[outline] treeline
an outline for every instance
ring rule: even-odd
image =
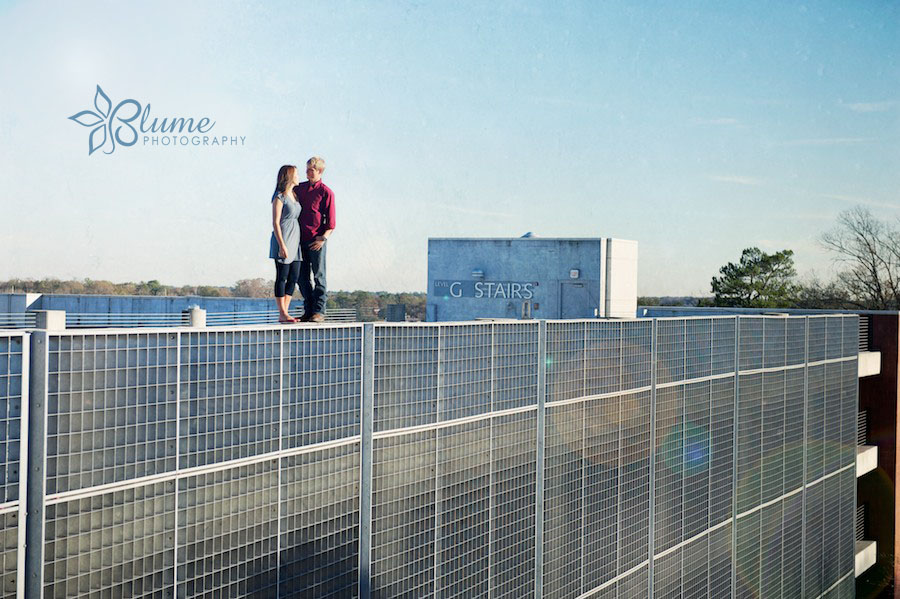
[[[769,254],[756,247],[746,248],[737,262],[730,262],[719,269],[719,275],[711,278],[712,298],[704,298],[697,305],[737,307],[872,310],[897,310],[900,306],[900,219],[889,220],[878,217],[865,207],[858,206],[839,214],[835,227],[819,236],[819,245],[831,253],[838,267],[833,280],[823,281],[814,276],[800,281],[794,266],[792,250],[788,249]]]
[[[115,283],[104,280],[63,280],[49,278],[40,280],[22,279],[12,279],[0,282],[0,293],[88,294],[107,295],[174,296],[229,297],[270,298],[273,294],[273,282],[261,278],[239,280],[233,286],[191,285],[180,286],[166,285],[156,280],[122,283]],[[363,320],[384,318],[388,304],[405,304],[407,316],[412,319],[425,320],[426,294],[421,292],[403,293],[356,291],[329,291],[329,307],[358,309]],[[300,297],[298,292],[295,297]]]

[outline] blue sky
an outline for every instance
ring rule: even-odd
[[[324,179],[337,194],[338,228],[328,245],[329,286],[336,289],[425,290],[428,236],[610,236],[640,241],[639,290],[641,294],[706,294],[717,268],[754,244],[768,251],[793,248],[799,272],[828,278],[833,263],[815,241],[846,208],[865,203],[882,219],[900,217],[900,4],[893,2],[682,2],[678,3],[366,2],[294,3],[224,1],[131,5],[109,2],[0,2],[0,276],[157,280],[175,284],[231,284],[238,279],[273,276],[268,250],[270,196],[279,166],[319,155],[328,161]],[[88,153],[88,130],[66,118],[92,106],[97,83],[113,101],[134,98],[158,117],[209,117],[217,122],[211,134],[246,137],[239,147],[118,147],[112,154]]]

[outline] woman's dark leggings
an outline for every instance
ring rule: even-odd
[[[301,261],[299,260],[286,264],[281,263],[275,260],[276,274],[274,289],[275,297],[292,296],[299,277],[300,267]]]

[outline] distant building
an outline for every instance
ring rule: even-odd
[[[633,318],[636,310],[638,244],[634,241],[606,238],[523,238],[431,238],[428,244],[428,295],[426,317],[428,321],[459,321],[480,318],[518,318],[559,319],[606,317]]]

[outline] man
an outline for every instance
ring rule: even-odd
[[[325,161],[319,157],[312,157],[307,161],[306,168],[307,181],[300,184],[294,188],[294,193],[302,208],[299,219],[300,225],[300,234],[301,264],[298,284],[304,301],[304,313],[301,320],[305,322],[323,322],[325,318],[325,309],[327,297],[326,272],[326,241],[335,228],[335,217],[334,194],[320,179],[325,169]],[[310,280],[311,275],[314,281],[314,288]]]

